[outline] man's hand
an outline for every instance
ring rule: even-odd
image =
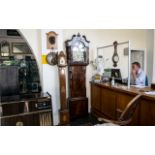
[[[137,74],[136,70],[132,70],[132,72],[131,72],[135,81],[136,77],[137,79]]]
[[[136,75],[136,70],[132,70],[132,75]]]

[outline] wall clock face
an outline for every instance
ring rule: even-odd
[[[57,38],[58,34],[52,31],[51,31],[46,34],[47,36],[47,49],[57,49]]]
[[[53,52],[50,52],[46,57],[47,63],[50,65],[56,65],[57,63],[57,53]]]
[[[61,57],[59,61],[60,61],[59,64],[61,65],[65,65],[66,64],[65,61],[64,57]]]
[[[55,44],[56,42],[56,37],[52,36],[50,37],[49,38],[49,43],[51,44]]]
[[[114,57],[114,62],[118,62],[119,60],[119,58],[116,54]]]
[[[75,62],[84,62],[85,60],[85,48],[84,44],[80,41],[79,41],[75,42],[75,43],[72,47],[72,61]]]
[[[63,51],[61,51],[58,56],[58,66],[61,67],[65,67],[67,64],[66,56]]]

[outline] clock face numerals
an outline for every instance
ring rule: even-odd
[[[85,60],[84,54],[85,52],[85,47],[83,43],[79,41],[77,41],[72,47],[72,58],[73,62],[84,62]]]

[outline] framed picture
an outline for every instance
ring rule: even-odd
[[[19,32],[17,30],[13,29],[8,29],[10,30],[6,30],[7,34],[7,36],[20,36]]]
[[[112,69],[111,72],[111,77],[116,77],[114,78],[119,79],[120,78],[121,79],[122,78],[121,74],[120,69]]]
[[[9,42],[5,41],[2,41],[0,44],[0,53],[1,57],[5,57],[10,56],[10,46]]]
[[[15,54],[31,54],[31,51],[29,47],[26,43],[12,43],[12,53]]]

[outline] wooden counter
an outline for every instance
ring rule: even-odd
[[[96,83],[90,82],[91,86],[91,110],[92,114],[98,117],[105,117],[107,118],[116,120],[129,102],[133,99],[136,95],[141,94],[142,96],[140,103],[134,115],[133,121],[132,121],[130,125],[155,125],[155,95],[147,95],[143,92],[152,90],[148,87],[142,88],[140,89],[135,87],[131,87],[129,90],[126,85],[125,87],[124,85],[116,84],[116,86],[112,86],[108,83]]]

